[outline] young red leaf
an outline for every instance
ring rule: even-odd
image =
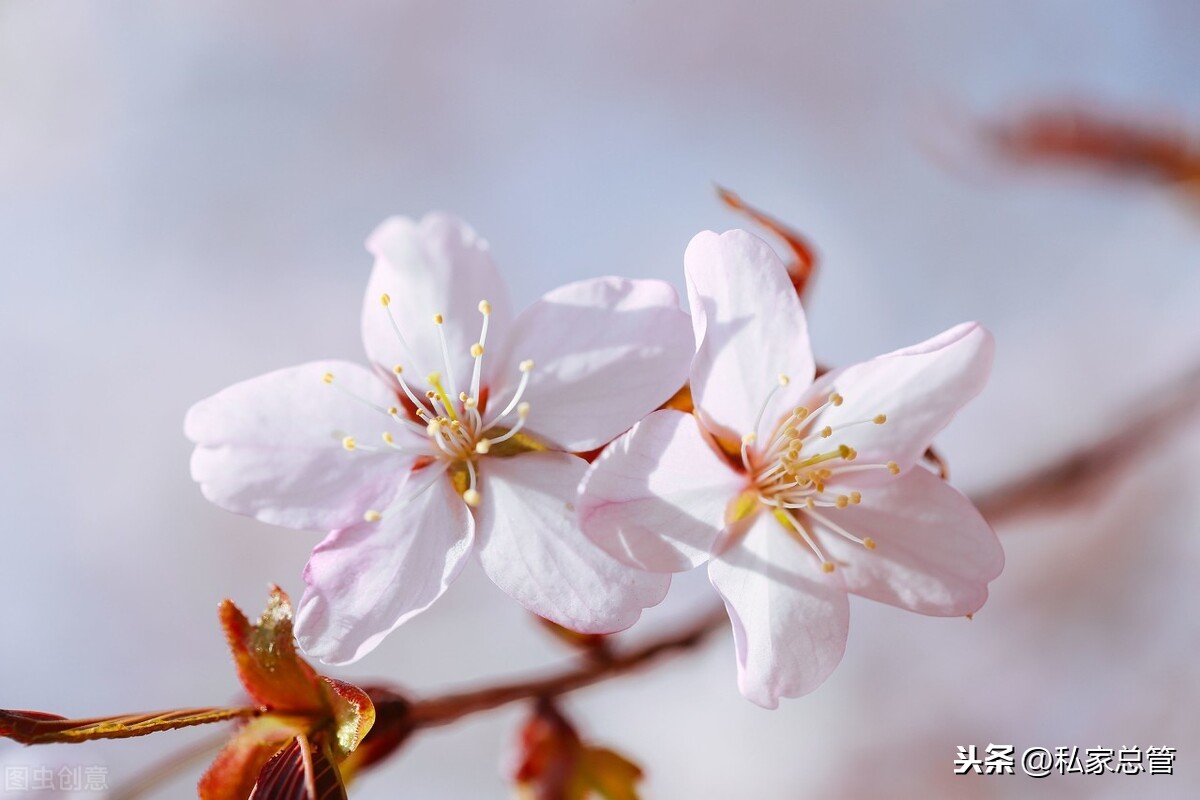
[[[514,777],[521,797],[531,800],[585,800],[598,797],[604,800],[638,800],[636,784],[643,776],[640,768],[614,751],[586,745],[569,721],[549,702],[542,702],[522,730],[520,760]]]
[[[266,609],[255,625],[229,600],[222,601],[219,609],[220,619],[236,664],[241,683],[252,699],[263,707],[294,712],[326,712],[330,710],[328,694],[320,678],[308,663],[299,657],[295,648],[290,600],[279,586],[272,586],[270,598]]]

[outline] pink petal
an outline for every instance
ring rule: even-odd
[[[498,586],[532,612],[576,631],[591,633],[609,633],[625,629],[638,620],[642,610],[663,600],[671,578],[667,575],[639,571],[619,563],[582,535],[575,522],[576,489],[588,464],[580,458],[563,453],[534,452],[508,458],[483,458],[480,468],[482,503],[476,512],[479,535],[478,553],[485,572]]]
[[[441,313],[456,386],[461,391],[469,388],[473,364],[469,348],[479,340],[483,318],[478,307],[482,299],[491,303],[490,334],[505,331],[511,323],[512,313],[507,290],[491,259],[488,244],[465,223],[449,215],[433,213],[417,221],[401,217],[388,218],[368,237],[367,248],[375,257],[375,265],[367,287],[362,320],[363,339],[369,359],[389,373],[396,364],[403,365],[408,383],[424,388],[427,373],[440,372],[449,385],[434,315]],[[389,309],[411,351],[402,346],[387,316]],[[380,302],[385,292],[391,299],[387,309]]]
[[[845,397],[841,407],[829,407],[813,424],[836,427],[846,423],[872,419],[881,412],[888,418],[884,425],[857,425],[829,438],[829,448],[845,443],[858,450],[857,464],[896,462],[903,471],[915,463],[959,409],[983,389],[992,365],[994,346],[991,334],[977,323],[965,323],[950,329],[925,342],[839,370],[822,377],[813,390],[824,396],[835,389]],[[881,469],[867,484],[885,482],[891,476]],[[855,473],[855,482],[867,473]]]
[[[815,556],[798,542],[769,514],[761,513],[741,541],[709,562],[709,579],[723,598],[733,626],[738,666],[738,686],[744,697],[765,708],[776,708],[780,697],[798,697],[817,688],[841,661],[847,639],[849,611],[846,593],[838,572],[824,574]]]
[[[485,355],[492,397],[488,407],[494,413],[505,406],[519,383],[518,363],[529,358],[536,364],[523,398],[531,404],[527,430],[538,438],[564,450],[585,451],[599,447],[625,431],[676,393],[685,384],[694,346],[686,315],[680,308],[676,291],[666,282],[611,277],[570,283],[550,292],[519,316],[495,356]]]
[[[712,449],[692,415],[668,409],[653,413],[608,447],[589,469],[580,487],[579,520],[585,534],[612,556],[629,565],[658,572],[680,572],[707,562],[714,543],[723,526],[728,505],[746,485],[746,479]]]
[[[194,405],[186,414],[184,433],[197,444],[191,463],[192,475],[208,499],[223,508],[273,524],[299,529],[330,530],[360,521],[365,510],[385,505],[402,481],[413,459],[397,453],[347,452],[341,438],[351,434],[363,442],[376,442],[382,432],[396,427],[386,417],[323,382],[325,373],[332,373],[339,385],[378,405],[387,406],[396,401],[389,388],[373,374],[360,366],[340,361],[319,361],[270,373],[234,385]]]
[[[846,563],[840,572],[848,590],[865,597],[928,615],[959,616],[977,611],[987,599],[987,583],[999,575],[1004,565],[1004,554],[994,532],[968,498],[925,469],[915,468],[881,485],[863,489],[861,505],[822,510],[827,518],[860,538],[871,536],[878,544],[872,552],[832,532],[821,531],[821,541],[832,559]]]
[[[691,390],[705,426],[735,440],[751,431],[767,396],[777,386],[780,373],[790,377],[790,386],[776,393],[772,408],[777,410],[791,406],[811,382],[815,368],[803,310],[780,259],[766,243],[746,231],[734,230],[718,235],[710,231],[699,234],[689,244],[684,259],[697,350],[691,371]],[[780,415],[773,411],[766,419],[773,424]]]
[[[359,523],[331,534],[315,548],[303,573],[307,588],[299,604],[296,622],[296,637],[306,653],[332,665],[357,661],[376,647],[386,635],[434,603],[459,573],[471,549],[475,527],[469,511],[447,478],[444,465],[435,464],[415,475],[403,496],[382,512],[381,521]]]

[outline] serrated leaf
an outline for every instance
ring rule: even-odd
[[[135,737],[172,729],[219,722],[253,715],[258,712],[252,708],[202,708],[80,719],[72,719],[42,712],[0,710],[0,737],[6,737],[25,744],[68,743],[102,739]]]
[[[290,600],[279,586],[273,586],[267,607],[257,623],[251,624],[244,614],[228,599],[220,604],[220,618],[243,686],[255,703],[273,710],[303,713],[329,711],[329,696],[324,684],[313,668],[298,655],[295,648]]]
[[[328,746],[312,742],[304,736],[297,736],[282,750],[270,759],[260,772],[255,786],[248,800],[346,800],[346,793],[338,769],[333,760]]]
[[[370,686],[363,689],[372,703],[375,719],[374,724],[355,750],[338,765],[344,782],[349,785],[358,774],[394,753],[407,739],[413,730],[410,714],[410,700],[388,687]]]
[[[375,710],[371,700],[365,691],[351,684],[322,675],[322,679],[328,688],[333,712],[335,729],[332,743],[335,751],[335,757],[339,762],[355,750],[371,729],[375,721]]]

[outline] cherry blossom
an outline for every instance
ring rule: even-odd
[[[969,616],[985,603],[988,583],[1003,569],[1003,554],[994,532],[968,499],[920,463],[933,437],[986,382],[994,349],[990,334],[975,322],[956,326],[928,341],[817,377],[804,314],[780,261],[764,241],[738,229],[721,235],[706,231],[693,239],[684,257],[696,348],[690,379],[696,412],[655,411],[608,447],[589,469],[581,486],[580,521],[585,534],[624,564],[667,575],[707,564],[709,580],[723,599],[734,630],[740,691],[764,708],[815,689],[842,660],[849,626],[848,592],[932,616]]]
[[[362,333],[372,370],[344,361],[317,361],[237,383],[191,408],[185,432],[197,444],[191,468],[206,497],[221,507],[285,527],[333,531],[315,548],[303,573],[307,586],[297,613],[297,637],[307,652],[330,664],[353,662],[374,648],[387,633],[428,607],[447,589],[473,552],[492,581],[532,612],[580,632],[610,632],[626,628],[665,594],[670,577],[627,568],[588,541],[577,528],[574,502],[587,463],[579,454],[600,448],[671,397],[685,383],[692,344],[675,290],[664,282],[609,277],[562,285],[516,316],[485,241],[454,217],[432,213],[421,220],[389,218],[370,236],[366,246],[376,259],[364,302]]]

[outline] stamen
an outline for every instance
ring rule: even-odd
[[[470,389],[470,396],[478,401],[480,393],[481,366],[489,325],[491,309],[490,303],[486,300],[481,300],[478,307],[483,319],[479,340],[477,344],[479,351],[477,356],[473,346],[471,355],[475,358]]]
[[[378,522],[382,519],[382,515],[377,510],[369,509],[364,513],[363,518],[365,522],[372,523]]]
[[[448,417],[452,420],[457,420],[458,418],[449,395],[441,382],[441,375],[435,372],[428,375],[426,379],[428,384],[433,387],[433,391],[436,397],[445,409]]]
[[[788,528],[798,534],[803,544],[807,545],[821,561],[821,568],[823,572],[829,573],[834,571],[834,564],[824,554],[805,528],[791,513],[777,506],[773,515]]]
[[[451,363],[448,345],[445,334],[443,324],[443,317],[440,313],[435,315],[433,319],[437,328],[440,346],[442,354],[444,369],[447,377],[447,381],[450,396],[456,396],[460,393],[457,388],[455,375]],[[453,419],[453,413],[451,409],[451,415]],[[442,395],[446,394],[443,390]],[[449,402],[447,406],[449,409]]]
[[[342,445],[346,451],[354,451],[357,446],[357,442],[353,436],[345,436],[342,440]]]
[[[480,440],[489,442],[488,447],[506,441],[516,435],[524,426],[530,410],[529,403],[521,403],[517,409],[519,417],[517,424],[511,429],[501,436],[488,440]]]
[[[870,545],[867,544],[867,539],[860,538],[850,533],[840,526],[833,522],[824,515],[816,511],[812,508],[808,508],[804,512],[812,517],[820,523],[834,532],[851,541],[864,547],[869,550],[875,549],[874,539]]]
[[[790,379],[787,375],[782,373],[778,375],[776,384],[767,395],[760,407],[751,432],[756,435],[760,428],[767,409],[775,395],[780,389],[789,385]]]
[[[410,388],[403,377],[403,367],[397,363],[392,370],[404,392],[416,408],[416,413],[420,416],[431,413],[431,409],[426,407],[422,401],[420,401]]]
[[[463,493],[463,498],[467,505],[473,508],[478,507],[481,501],[481,494],[476,490],[477,480],[476,471],[472,462],[467,460],[466,464],[469,477],[469,488]]]
[[[749,449],[755,442],[758,437],[752,432],[743,435],[741,442],[741,458],[743,466],[747,471],[752,470],[749,457]]]
[[[504,418],[515,408],[517,408],[525,391],[529,381],[529,377],[534,367],[534,362],[531,360],[526,360],[519,363],[519,370],[521,373],[521,378],[517,389],[513,397],[505,408],[491,420],[488,424],[483,426],[483,430],[491,429],[499,420]]]
[[[393,409],[387,409],[377,404],[346,388],[339,383],[335,381],[333,373],[327,372],[321,377],[324,384],[332,386],[336,390],[362,404],[384,415],[393,418],[397,418]]]

